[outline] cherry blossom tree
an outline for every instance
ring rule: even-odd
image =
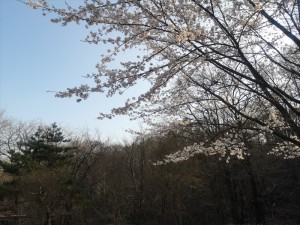
[[[167,0],[118,0],[114,1],[94,0],[84,0],[80,6],[73,7],[67,4],[65,8],[57,8],[45,0],[27,2],[32,8],[41,8],[45,14],[53,12],[57,15],[51,21],[65,25],[72,22],[84,24],[89,31],[85,41],[89,43],[107,45],[109,49],[96,66],[97,72],[87,76],[95,81],[95,86],[83,85],[58,92],[57,97],[77,97],[77,101],[88,98],[91,93],[105,93],[108,97],[124,93],[127,89],[146,81],[150,87],[142,94],[129,99],[122,106],[112,109],[110,114],[100,113],[99,118],[111,118],[117,115],[127,114],[133,118],[143,118],[150,123],[160,123],[161,119],[154,119],[158,116],[170,124],[187,125],[195,124],[203,126],[215,124],[218,131],[210,140],[190,146],[184,150],[169,156],[169,160],[177,161],[184,160],[198,153],[217,154],[228,159],[232,154],[243,160],[247,147],[246,140],[255,139],[263,142],[267,134],[281,139],[271,153],[282,154],[287,158],[292,158],[300,155],[300,95],[300,0]],[[117,69],[110,66],[124,52],[131,55],[130,59],[122,61]]]

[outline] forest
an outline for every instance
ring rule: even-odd
[[[260,224],[285,225],[300,224],[300,65],[300,0],[87,0],[76,2],[67,1],[64,6],[57,6],[53,0],[27,0],[25,4],[60,25],[77,24],[87,30],[86,43],[103,47],[107,53],[101,55],[96,71],[85,75],[89,82],[61,91],[55,91],[55,98],[75,98],[79,104],[93,95],[104,95],[108,98],[124,95],[127,99],[128,90],[137,87],[145,87],[142,93],[131,96],[121,105],[99,113],[98,119],[111,119],[120,115],[141,120],[147,127],[146,132],[132,131],[134,140],[116,144],[87,133],[73,134],[55,123],[46,125],[28,122],[19,122],[1,113],[1,149],[0,224],[34,224],[38,225],[75,224],[138,225],[155,224],[198,225]]]
[[[98,136],[94,137],[85,133],[74,136],[54,123],[50,125],[42,125],[35,123],[22,123],[8,118],[2,113],[0,122],[1,132],[1,151],[2,155],[0,177],[0,224],[7,225],[21,224],[36,225],[117,224],[135,224],[140,225],[153,224],[202,225],[221,224],[276,224],[280,225],[299,224],[300,220],[299,210],[300,204],[300,158],[287,160],[268,153],[272,147],[274,140],[269,140],[263,144],[254,141],[249,144],[249,154],[244,160],[232,159],[228,162],[219,159],[217,155],[199,155],[181,163],[170,163],[163,165],[154,165],[158,161],[164,159],[166,155],[198,140],[201,130],[188,137],[180,130],[139,136],[135,141],[118,145],[103,141]]]

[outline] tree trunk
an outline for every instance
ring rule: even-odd
[[[254,205],[256,218],[256,224],[266,225],[265,217],[265,213],[263,201],[262,197],[258,190],[257,185],[257,183],[254,176],[250,161],[249,156],[246,160],[248,168],[248,174],[250,178],[250,183],[253,196]]]
[[[50,214],[52,214],[50,209],[48,207],[47,209],[46,216],[46,220],[44,224],[47,225],[52,225],[52,218],[51,220],[52,215]]]
[[[225,176],[226,184],[228,188],[229,195],[230,201],[230,207],[232,219],[233,224],[243,224],[243,218],[241,218],[239,211],[238,193],[237,192],[236,187],[234,183],[231,178],[231,173],[229,170],[225,170]]]

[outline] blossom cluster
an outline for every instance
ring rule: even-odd
[[[295,145],[295,144],[290,141],[283,141],[282,143],[278,143],[277,146],[272,149],[268,154],[272,155],[283,156],[285,160],[286,159],[292,159],[298,157],[300,157],[300,146]],[[296,136],[292,136],[291,138],[296,141],[299,141],[299,138]]]
[[[186,28],[182,28],[180,31],[179,35],[177,36],[177,40],[179,43],[184,42],[189,40],[190,41],[194,41],[196,38],[195,34],[187,29]]]
[[[35,0],[35,2],[32,2],[32,0],[28,0],[26,3],[28,6],[34,9],[37,9],[40,5],[41,7],[41,2],[40,4],[39,0]]]
[[[244,143],[240,141],[229,138],[221,138],[210,144],[211,145],[207,147],[204,142],[196,143],[192,145],[187,146],[182,150],[166,156],[163,161],[158,161],[153,165],[160,165],[167,164],[171,162],[176,163],[184,161],[189,159],[197,155],[202,154],[206,156],[210,156],[217,155],[219,156],[219,160],[225,159],[228,164],[232,156],[242,161],[248,153],[246,152],[247,148],[246,148]]]

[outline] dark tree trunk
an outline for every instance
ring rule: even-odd
[[[254,176],[249,157],[246,161],[247,162],[248,170],[248,174],[250,178],[250,183],[253,196],[253,200],[254,204],[256,219],[256,224],[266,225],[265,216],[264,203],[261,195],[258,190],[258,186]]]
[[[241,216],[240,210],[242,213],[243,209],[239,210],[240,206],[238,199],[239,196],[238,195],[237,187],[234,181],[232,180],[231,173],[229,170],[225,170],[225,181],[228,189],[230,201],[230,207],[232,219],[233,224],[243,224],[244,220],[242,214]]]

